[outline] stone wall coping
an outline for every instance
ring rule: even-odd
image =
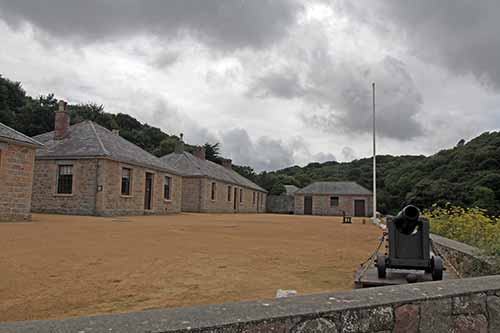
[[[477,248],[461,242],[443,237],[435,234],[431,234],[430,236],[432,241],[446,247],[474,257],[480,257],[480,250]]]
[[[480,293],[491,294],[500,290],[500,276],[486,276],[483,277],[411,284],[364,289],[335,293],[310,295],[268,300],[225,303],[225,304],[143,311],[132,313],[87,317],[69,318],[61,320],[53,320],[6,323],[0,323],[0,332],[139,332],[172,332],[190,330],[202,330],[231,329],[232,325],[266,322],[296,317],[307,318],[317,318],[324,314],[384,306],[391,306],[401,304]]]

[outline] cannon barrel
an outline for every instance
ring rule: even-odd
[[[419,223],[420,211],[417,207],[412,205],[408,205],[402,209],[394,219],[393,221],[398,229],[405,234],[412,234]]]

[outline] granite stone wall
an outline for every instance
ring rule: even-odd
[[[102,215],[106,216],[121,215],[164,214],[181,212],[182,181],[180,177],[155,170],[151,170],[137,166],[105,159],[52,160],[41,160],[35,162],[32,212],[84,215]],[[57,178],[58,168],[60,164],[73,165],[73,189],[71,194],[57,194]],[[146,172],[153,173],[152,209],[145,211],[144,206],[145,180]],[[121,195],[121,179],[123,166],[132,170],[131,181],[131,188],[130,195]],[[165,175],[172,176],[172,200],[165,200],[163,196],[163,184]]]
[[[203,182],[203,178],[189,177],[182,177],[182,211],[187,212],[200,212],[201,208],[200,209],[201,201],[201,190]]]
[[[182,177],[155,170],[119,162],[108,160],[99,160],[99,180],[98,185],[103,188],[97,192],[97,215],[132,215],[177,213],[181,211],[182,189]],[[146,173],[151,173],[153,176],[153,185],[151,209],[146,211],[144,207],[145,197],[145,185]],[[122,167],[131,169],[131,184],[130,195],[122,195],[121,190]],[[163,190],[165,176],[169,176],[172,180],[171,191],[171,200],[165,200]]]
[[[236,212],[245,213],[257,213],[266,211],[265,205],[266,199],[266,194],[258,191],[213,179],[204,177],[183,177],[183,191],[182,195],[183,201],[183,211],[190,212],[217,213],[232,213]],[[212,183],[215,183],[215,199],[211,198]],[[230,199],[227,191],[231,192]],[[243,195],[240,202],[240,193]],[[260,193],[261,199],[258,198],[258,193]],[[235,188],[237,192],[235,197]]]
[[[0,143],[0,221],[21,221],[30,220],[31,216],[31,200],[33,173],[35,153],[35,149],[27,146],[19,145],[12,143]]]
[[[482,255],[479,249],[463,243],[440,236],[432,234],[431,236],[433,251],[445,259],[445,264],[449,269],[453,269],[455,273],[461,277],[468,277],[490,275],[496,273],[496,269],[494,264],[491,259]]]
[[[267,212],[271,213],[286,214],[293,214],[295,210],[295,200],[294,196],[290,195],[268,195],[266,205]]]
[[[417,332],[500,332],[500,275],[473,278],[362,289],[346,292],[300,296],[286,298],[193,307],[146,311],[134,313],[63,319],[65,320],[9,323],[0,323],[0,332],[121,332],[291,332],[295,333],[316,332],[402,332],[406,333]]]
[[[44,160],[36,159],[35,163],[33,184],[32,207],[32,211],[38,213],[54,213],[84,215],[95,215],[96,176],[97,160]],[[73,165],[73,190],[71,194],[57,194],[58,165]]]
[[[354,200],[365,200],[365,216],[372,216],[373,206],[372,195],[361,196],[347,195],[334,195],[316,194],[312,196],[313,204],[312,211],[313,215],[342,216],[344,211],[347,216],[354,216]],[[295,214],[300,215],[304,215],[304,194],[295,194]],[[339,196],[339,202],[338,206],[332,207],[330,204],[330,196]]]

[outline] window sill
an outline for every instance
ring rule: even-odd
[[[127,195],[121,194],[120,197],[125,198],[132,198],[135,196],[131,195]]]
[[[164,199],[164,203],[165,202],[169,203],[172,202],[172,199]]]
[[[71,197],[75,195],[72,193],[67,194],[65,193],[55,193],[54,196],[59,197]]]

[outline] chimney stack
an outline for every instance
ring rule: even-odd
[[[202,146],[197,146],[193,154],[195,156],[200,159],[204,160],[206,159],[206,155],[205,148]]]
[[[70,123],[70,119],[69,114],[67,110],[67,103],[61,99],[58,103],[58,109],[55,114],[54,137],[55,140],[60,140],[68,136],[69,129]]]
[[[227,168],[228,169],[232,169],[232,160],[230,159],[223,159],[221,163],[223,167]]]
[[[177,143],[176,141],[174,152],[180,154],[181,154],[185,151],[184,150],[183,133],[180,133],[180,139]]]

